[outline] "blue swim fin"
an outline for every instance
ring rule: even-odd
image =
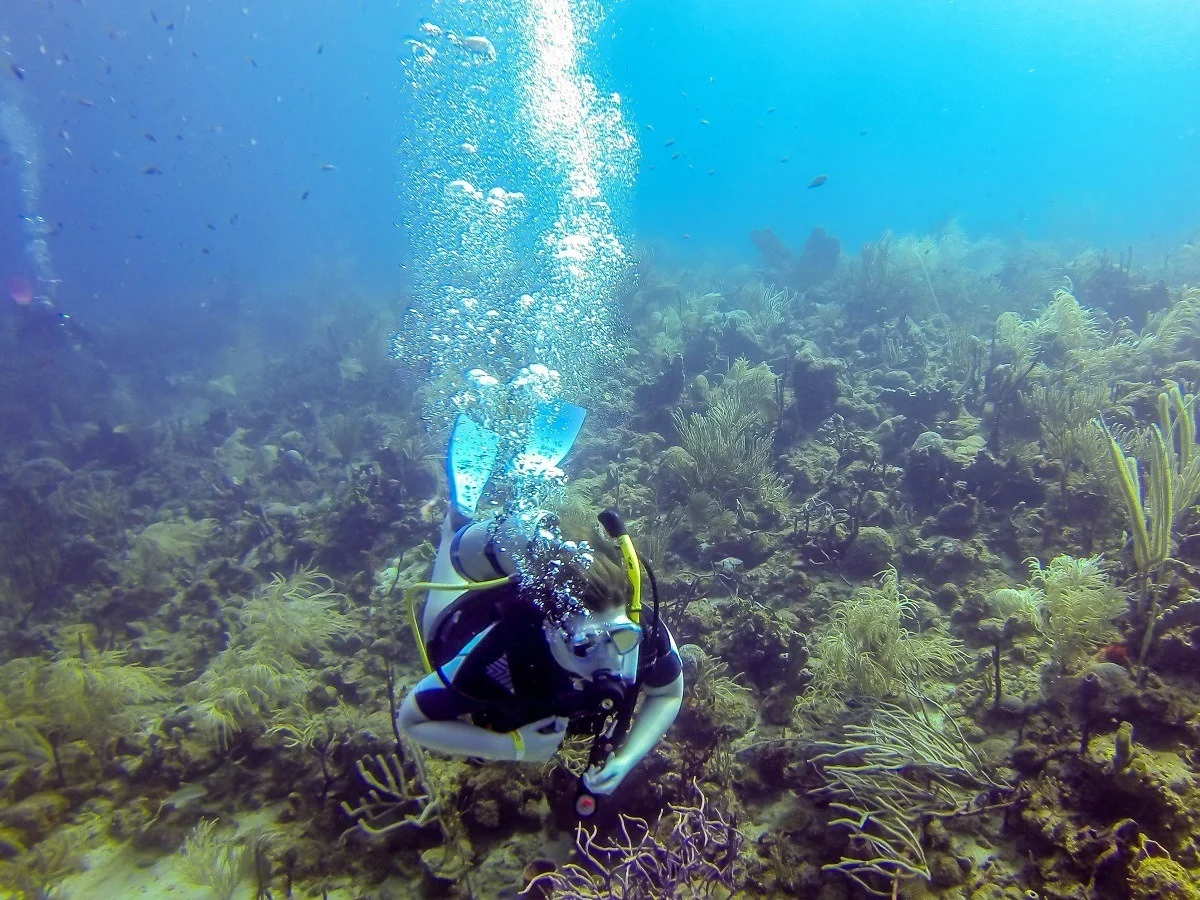
[[[455,421],[450,440],[446,461],[451,508],[466,518],[472,518],[495,464],[499,449],[500,439],[496,433],[477,424],[467,415],[459,414]]]
[[[528,444],[521,456],[528,459],[533,458],[550,466],[557,466],[569,453],[580,431],[587,413],[582,407],[563,401],[551,401],[540,405],[535,415]]]

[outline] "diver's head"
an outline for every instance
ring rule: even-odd
[[[603,673],[631,684],[635,678],[643,630],[628,617],[627,607],[632,592],[624,570],[603,542],[599,547],[586,554],[578,554],[558,562],[552,601],[546,603],[543,629],[554,659],[566,670],[588,680],[594,680]]]

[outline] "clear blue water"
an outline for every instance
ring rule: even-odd
[[[887,230],[924,233],[955,217],[972,233],[1016,234],[1086,245],[1164,244],[1195,232],[1200,186],[1200,7],[1186,2],[1119,3],[1091,0],[1048,3],[956,0],[769,2],[747,6],[727,0],[641,0],[615,6],[612,65],[620,90],[626,91],[645,151],[638,187],[638,231],[723,248],[746,248],[749,229],[769,224],[786,237],[802,239],[813,225],[822,224],[851,249]],[[818,173],[830,176],[825,186],[809,191],[805,187]],[[682,149],[688,158],[670,161]]]
[[[1200,197],[1200,5],[1184,2],[994,2],[990,0],[866,2],[770,0],[747,8],[730,0],[624,0],[613,5],[590,53],[603,86],[619,92],[641,148],[631,225],[633,236],[689,256],[754,259],[748,231],[768,224],[790,242],[823,224],[850,250],[888,230],[922,233],[954,217],[972,234],[1024,235],[1069,246],[1128,247],[1148,262],[1196,231]],[[220,292],[317,293],[348,281],[355,289],[390,290],[405,283],[406,252],[397,150],[412,123],[397,59],[426,11],[417,3],[99,2],[18,0],[0,10],[6,88],[38,131],[43,158],[42,216],[58,233],[49,238],[63,303],[101,312],[164,307]],[[19,158],[0,145],[0,275],[29,274],[15,185]],[[822,173],[829,181],[811,191],[805,185]]]

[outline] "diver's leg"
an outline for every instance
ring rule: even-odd
[[[443,520],[439,545],[432,570],[431,581],[440,584],[461,585],[465,586],[467,582],[455,569],[450,557],[450,550],[456,533],[455,520],[462,518],[456,515],[452,506]],[[422,632],[427,642],[432,635],[441,614],[451,603],[464,593],[463,589],[456,587],[449,589],[433,589],[429,591],[422,618]]]

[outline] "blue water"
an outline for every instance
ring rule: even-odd
[[[813,225],[822,224],[852,250],[885,230],[924,233],[955,217],[972,233],[1022,234],[1077,245],[1167,244],[1196,231],[1200,192],[1200,5],[1183,2],[1122,3],[1085,0],[1058,3],[925,0],[898,2],[766,2],[748,7],[730,0],[641,0],[617,5],[611,64],[640,129],[644,161],[638,189],[639,231],[719,247],[748,247],[747,231],[769,224],[787,238],[801,239]],[[820,189],[805,189],[818,173],[830,176]]]
[[[591,52],[604,89],[619,92],[642,151],[634,198],[632,236],[685,256],[754,259],[749,230],[769,225],[792,243],[822,224],[850,251],[886,230],[923,233],[955,218],[972,234],[1024,235],[1069,247],[1134,247],[1147,262],[1196,232],[1200,197],[1200,5],[1185,2],[996,2],[989,0],[874,2],[772,0],[748,6],[729,0],[627,0],[614,4]],[[406,249],[396,155],[411,113],[396,60],[424,11],[416,3],[100,2],[17,0],[0,10],[2,45],[26,77],[0,72],[40,136],[43,162],[41,216],[60,232],[49,238],[63,304],[101,313],[199,303],[218,295],[320,298],[343,290],[394,291],[405,284]],[[11,148],[0,145],[0,276],[28,273]],[[823,173],[823,187],[805,187]]]

